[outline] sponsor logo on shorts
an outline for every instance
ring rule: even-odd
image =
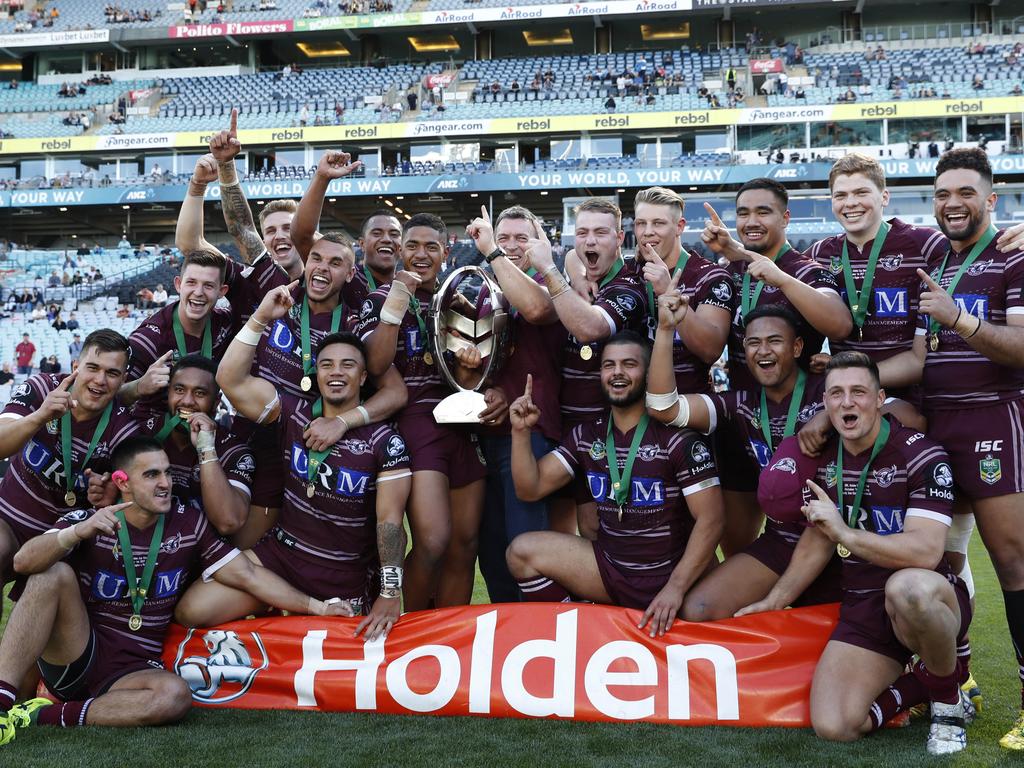
[[[890,486],[895,478],[897,468],[894,464],[888,468],[876,469],[872,471],[872,476],[876,484],[881,488],[886,488]]]
[[[702,441],[695,441],[691,448],[691,458],[700,465],[711,461],[711,454],[707,446]]]
[[[203,632],[202,637],[205,653],[185,656],[187,649],[197,644],[192,640],[198,630],[190,629],[179,645],[174,664],[174,670],[190,687],[194,701],[205,704],[223,704],[239,699],[248,692],[258,674],[269,666],[269,659],[259,633],[240,633],[233,631],[217,629]],[[246,635],[251,644],[247,645],[242,635]]]
[[[949,464],[944,462],[937,465],[933,471],[933,478],[936,484],[943,488],[951,488],[954,482],[953,475]]]
[[[996,484],[1002,478],[1001,469],[1001,460],[993,457],[989,454],[983,459],[979,461],[979,471],[981,480],[987,484],[992,485]]]
[[[898,254],[885,256],[879,259],[878,264],[881,268],[887,271],[894,271],[898,270],[902,263],[904,257],[902,253]]]
[[[794,459],[787,457],[776,462],[771,468],[770,471],[780,471],[795,475],[796,473],[796,464]]]

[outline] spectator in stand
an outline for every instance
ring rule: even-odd
[[[36,305],[32,310],[30,317],[30,322],[42,321],[46,321],[46,312],[41,303]]]
[[[51,303],[48,307],[46,313],[46,319],[51,322],[55,320],[59,315],[60,311],[56,304]]]
[[[52,355],[47,358],[43,358],[40,363],[39,369],[41,373],[57,374],[61,372],[61,365],[56,356]]]
[[[52,270],[51,274],[48,279],[48,287],[59,287],[61,284],[61,279],[59,274],[57,270]]]
[[[51,327],[58,331],[62,331],[68,329],[67,323],[61,318],[59,310],[55,317],[51,323]]]
[[[153,306],[154,292],[148,288],[144,287],[137,292],[138,304],[139,308],[144,309],[148,309]]]
[[[615,112],[616,108],[616,104],[615,99],[611,96],[609,96],[604,105],[606,112],[611,113]]]
[[[77,361],[82,351],[83,343],[81,339],[81,335],[78,331],[73,334],[73,340],[68,347],[69,355],[72,362]]]
[[[120,258],[125,259],[129,257],[132,253],[132,246],[125,233],[118,243],[117,248]]]
[[[129,318],[132,314],[127,305],[121,304],[118,309],[116,314],[117,318],[122,319]]]
[[[3,362],[2,366],[2,370],[0,370],[0,385],[5,385],[10,383],[14,380],[15,376],[11,369],[11,362]]]
[[[162,307],[167,303],[168,295],[162,284],[158,284],[152,295],[153,304],[158,307]]]
[[[975,90],[983,90],[985,86],[983,76],[979,73],[975,73],[973,77],[972,84],[972,88]]]
[[[15,349],[17,365],[19,374],[31,374],[33,369],[33,359],[37,349],[31,341],[28,333],[24,333],[22,341],[17,345]]]

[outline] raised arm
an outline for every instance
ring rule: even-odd
[[[72,523],[63,518],[59,521],[55,530],[46,532],[27,541],[14,556],[13,566],[16,573],[25,576],[43,572],[62,559],[82,541],[93,539],[101,532],[114,537],[119,524],[115,515],[117,511],[127,508],[132,502],[124,502],[99,510],[84,520]]]
[[[831,290],[819,290],[786,273],[771,259],[760,254],[749,252],[750,262],[747,269],[752,279],[756,279],[781,290],[797,311],[815,330],[831,339],[844,339],[852,332],[853,320],[849,309],[838,294]]]
[[[250,263],[262,254],[265,249],[262,237],[255,223],[251,209],[238,181],[234,158],[238,155],[242,148],[237,136],[237,109],[232,109],[230,128],[213,136],[210,141],[210,150],[217,162],[221,193],[222,209],[227,229],[235,241],[245,262]]]
[[[534,455],[531,444],[531,431],[540,419],[541,411],[532,400],[532,375],[528,374],[524,395],[516,399],[509,408],[509,418],[511,426],[511,472],[517,497],[524,501],[534,501],[544,498],[554,491],[568,484],[573,476],[562,460],[553,453],[546,454],[539,462]]]
[[[206,154],[197,159],[194,171],[188,185],[188,191],[180,209],[175,231],[175,245],[183,255],[196,250],[206,250],[218,253],[222,253],[204,238],[204,206],[206,189],[209,183],[218,179],[218,169],[216,160],[212,154]]]
[[[302,197],[292,221],[290,233],[291,241],[304,263],[313,244],[317,238],[317,231],[325,197],[329,183],[334,179],[341,178],[348,175],[362,165],[361,161],[352,162],[349,153],[328,149],[320,158],[315,172],[306,191]]]
[[[205,413],[195,413],[189,420],[190,439],[198,454],[200,473],[200,483],[204,509],[211,524],[222,536],[228,536],[239,531],[246,522],[250,506],[250,497],[240,489],[231,485],[216,453],[216,438],[217,424]]]
[[[50,391],[37,409],[25,415],[9,412],[0,415],[0,458],[6,459],[18,453],[38,431],[44,427],[47,422],[59,418],[71,409],[73,400],[70,390],[77,374],[73,373],[67,377],[54,389]]]
[[[420,282],[420,278],[413,273],[404,270],[396,273],[386,299],[380,309],[373,329],[363,336],[367,351],[367,369],[372,376],[382,375],[394,363],[401,324],[409,305],[411,299]]]
[[[554,264],[550,249],[531,248],[531,259],[536,270],[542,275],[559,319],[569,332],[580,342],[588,343],[602,340],[609,337],[613,331],[607,314],[600,308],[590,303],[573,290]]]
[[[916,384],[921,381],[926,354],[926,335],[918,332],[913,341],[912,348],[879,362],[878,367],[882,386],[886,388],[894,388],[910,386]]]

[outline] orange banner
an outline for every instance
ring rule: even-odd
[[[671,632],[655,640],[635,627],[641,612],[591,604],[525,604],[475,606],[405,614],[387,639],[368,643],[352,637],[357,619],[294,617],[239,621],[211,629],[187,630],[173,625],[165,646],[164,661],[190,684],[196,704],[253,709],[300,709],[494,717],[557,718],[596,721],[646,721],[684,725],[809,726],[808,696],[814,668],[837,619],[837,605],[828,605],[700,624],[677,622]]]

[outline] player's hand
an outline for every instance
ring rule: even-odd
[[[825,411],[819,411],[809,420],[805,424],[797,433],[798,444],[802,454],[811,458],[819,456],[826,443],[833,427]]]
[[[343,438],[348,428],[343,419],[323,417],[319,417],[310,423],[304,431],[303,436],[307,449],[315,451],[325,451]]]
[[[152,363],[138,380],[137,391],[140,396],[152,396],[162,391],[168,386],[171,368],[171,359],[174,351],[168,351]]]
[[[205,432],[211,435],[215,436],[217,431],[217,426],[215,421],[207,414],[198,412],[194,412],[190,417],[188,421],[190,440],[193,446],[198,449],[198,445],[200,432]]]
[[[682,273],[678,273],[671,278],[666,292],[659,296],[657,300],[658,312],[658,324],[659,330],[674,331],[683,321],[689,309],[689,297],[679,293],[677,287]]]
[[[475,370],[480,368],[482,364],[482,357],[477,347],[467,342],[466,346],[461,346],[455,350],[454,355],[457,363],[464,368],[470,370]]]
[[[234,107],[231,111],[229,129],[220,131],[212,136],[209,143],[210,153],[219,164],[224,164],[232,162],[234,157],[238,155],[242,148],[237,136],[237,127],[238,109]]]
[[[541,229],[539,238],[529,238],[525,253],[529,259],[530,265],[538,272],[542,274],[549,269],[554,266],[551,244],[545,232]]]
[[[790,277],[781,270],[773,260],[761,254],[751,251],[743,251],[749,260],[747,270],[751,277],[773,287],[781,288]]]
[[[333,598],[324,601],[325,607],[324,616],[337,616],[351,618],[359,615],[359,610],[353,605],[351,601],[338,598]]]
[[[196,162],[192,177],[192,181],[199,184],[207,184],[218,180],[218,175],[217,162],[215,158],[212,154],[208,153],[199,157]]]
[[[928,315],[947,329],[952,327],[961,312],[950,294],[942,288],[923,269],[918,269],[917,273],[927,288],[920,293],[918,313]]]
[[[531,430],[538,423],[541,413],[540,409],[532,402],[532,389],[533,385],[532,374],[528,374],[524,394],[515,400],[509,408],[508,415],[512,429],[519,430]]]
[[[318,162],[315,173],[320,176],[330,179],[343,178],[362,167],[362,162],[358,160],[352,161],[350,153],[336,150],[326,150]]]
[[[642,272],[645,281],[652,286],[655,296],[660,296],[669,291],[672,280],[672,274],[668,267],[651,244],[644,244],[637,252],[645,257]]]
[[[393,282],[401,282],[408,289],[410,293],[414,295],[421,283],[421,278],[416,274],[412,272],[404,270],[400,270],[395,273]]]
[[[848,527],[841,517],[835,504],[824,490],[810,479],[805,482],[809,489],[815,494],[815,498],[801,507],[801,511],[809,522],[814,525],[834,542],[839,540],[839,535]],[[836,482],[842,482],[841,478]]]
[[[809,363],[809,372],[813,374],[820,375],[824,374],[827,366],[831,358],[831,355],[826,353],[818,353],[811,356]]]
[[[77,404],[71,392],[71,388],[77,376],[77,371],[63,379],[56,388],[49,392],[35,413],[35,417],[41,425],[62,416]]]
[[[479,253],[486,256],[495,251],[496,245],[493,228],[489,213],[485,205],[481,205],[481,216],[472,220],[466,229],[467,234],[472,238]]]
[[[484,399],[487,407],[478,415],[479,423],[491,426],[495,426],[504,423],[508,415],[509,407],[506,396],[501,388],[495,387],[489,387],[484,392]]]
[[[638,625],[642,631],[649,622],[651,638],[664,635],[672,626],[682,605],[684,594],[670,583],[662,588],[644,612]]]
[[[740,617],[753,614],[781,610],[786,606],[779,606],[770,595],[765,599],[755,602],[740,609],[734,613],[734,617]]]
[[[97,473],[88,468],[83,472],[87,482],[86,496],[89,503],[96,510],[113,504],[117,501],[118,490],[115,484],[111,482],[110,473]]]
[[[1024,223],[1018,223],[1004,230],[996,241],[997,250],[1003,253],[1024,250]]]
[[[732,237],[728,229],[715,210],[709,203],[704,203],[704,207],[709,216],[700,239],[715,253],[725,257],[731,261],[740,259],[739,252],[743,250],[741,244]]]
[[[111,536],[115,536],[120,526],[120,522],[116,516],[117,512],[130,506],[135,502],[124,502],[104,507],[88,518],[74,526],[75,532],[80,541],[91,539],[102,533]]]
[[[361,632],[366,631],[366,641],[373,641],[380,637],[386,638],[391,629],[399,619],[401,611],[401,597],[392,598],[378,597],[374,602],[370,612],[359,624],[353,633],[353,637],[358,637]]]
[[[287,315],[295,303],[291,295],[292,290],[298,287],[300,281],[296,280],[286,286],[277,286],[265,295],[253,316],[257,322],[266,325]]]
[[[570,250],[565,254],[564,265],[564,271],[572,289],[588,303],[592,303],[597,297],[599,290],[599,283],[588,280],[586,271],[574,248]]]

